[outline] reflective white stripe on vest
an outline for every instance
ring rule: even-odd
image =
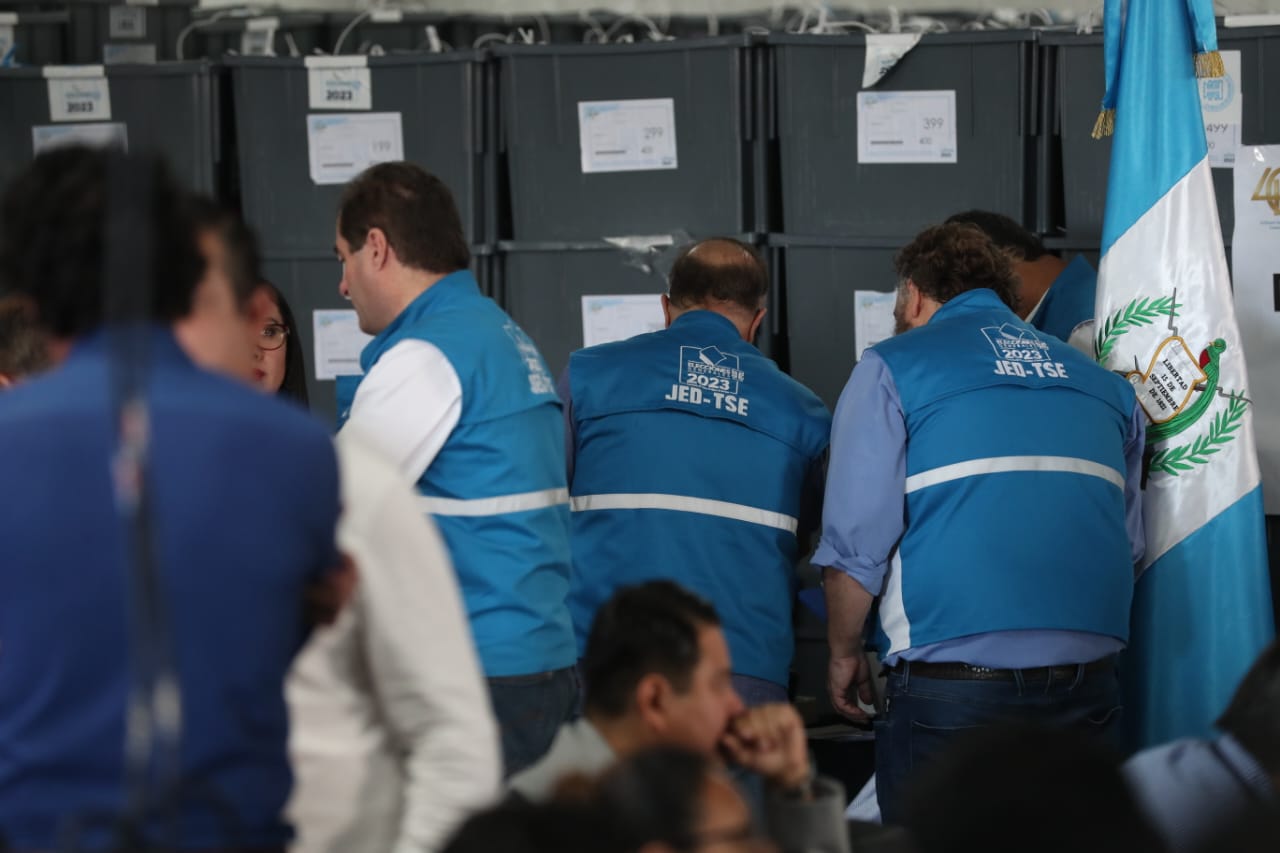
[[[571,502],[572,511],[579,512],[598,510],[636,510],[653,509],[686,512],[720,517],[774,528],[795,534],[798,528],[798,520],[791,516],[736,503],[676,495],[656,493],[576,495]]]
[[[999,473],[1020,472],[1052,472],[1077,474],[1101,478],[1123,490],[1125,486],[1124,476],[1108,466],[1089,460],[1072,457],[1046,456],[1008,456],[976,459],[932,469],[906,478],[906,494],[948,482],[973,476]]]
[[[499,515],[548,508],[569,503],[569,494],[567,488],[559,488],[470,500],[419,496],[419,506],[423,511],[434,515],[475,517]]]

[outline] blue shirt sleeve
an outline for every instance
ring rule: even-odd
[[[562,403],[565,426],[564,432],[566,467],[566,484],[572,485],[574,469],[574,457],[576,445],[576,432],[574,423],[573,404],[571,393],[570,369],[567,364],[557,380],[556,391]]]
[[[1145,440],[1146,416],[1140,405],[1135,402],[1125,446],[1126,473],[1125,486],[1126,529],[1131,545],[1132,561],[1136,566],[1143,558],[1146,546],[1142,502],[1142,480]]]
[[[833,421],[829,467],[825,493],[821,541],[811,561],[816,566],[830,567],[848,574],[873,595],[879,595],[891,556],[905,530],[905,461],[907,434],[900,398],[888,367],[874,350],[867,350],[853,372],[837,404]]]

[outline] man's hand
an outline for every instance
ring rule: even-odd
[[[340,554],[341,561],[337,567],[311,583],[306,587],[304,604],[308,622],[313,626],[328,626],[335,622],[342,609],[353,596],[357,581],[357,571],[353,560],[345,554]]]
[[[874,705],[874,695],[871,688],[870,677],[870,667],[864,653],[860,652],[850,656],[837,656],[833,654],[829,662],[828,679],[828,687],[833,706],[842,715],[855,722],[864,723],[869,721],[869,716],[857,704],[857,699],[868,705]]]
[[[721,746],[733,762],[764,777],[769,783],[786,790],[800,789],[810,780],[810,763],[803,721],[793,706],[784,702],[752,708],[732,720],[721,741]]]

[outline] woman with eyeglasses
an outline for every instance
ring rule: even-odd
[[[269,282],[263,281],[260,290],[269,301],[259,313],[261,325],[255,354],[254,381],[262,390],[296,400],[304,407],[308,405],[305,364],[292,311],[280,291]]]

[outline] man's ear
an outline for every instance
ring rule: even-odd
[[[637,712],[640,718],[651,731],[660,733],[666,731],[668,707],[672,693],[669,681],[663,675],[651,673],[644,676],[637,684],[634,691],[634,699]]]
[[[666,294],[661,294],[661,303],[666,327],[670,327],[673,319],[671,310],[671,306],[669,296]]]
[[[907,299],[906,304],[905,317],[913,328],[919,325],[919,321],[923,313],[924,307],[924,297],[922,292],[912,280],[908,279],[905,285]]]
[[[756,312],[750,324],[746,341],[750,343],[754,344],[764,319],[767,313],[767,308],[759,308]]]
[[[0,389],[6,389],[12,387],[14,383],[12,379],[7,375],[3,373],[0,373]]]
[[[370,261],[374,268],[380,270],[388,263],[392,249],[385,233],[381,228],[374,227],[370,229],[366,237],[366,247],[369,252]]]

